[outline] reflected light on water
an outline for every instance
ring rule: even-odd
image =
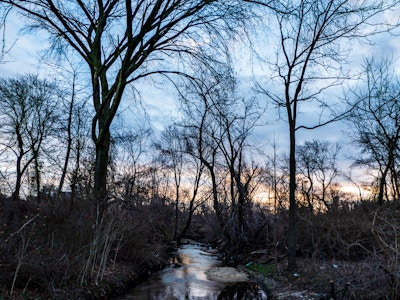
[[[202,300],[236,299],[260,299],[258,298],[248,298],[226,297],[227,294],[231,295],[233,294],[238,295],[237,291],[227,288],[224,284],[208,280],[205,272],[214,267],[223,265],[216,255],[208,252],[206,247],[191,244],[180,247],[175,258],[172,259],[171,264],[166,268],[150,277],[149,280],[137,286],[127,294],[119,298],[123,300],[134,299],[146,300],[150,299],[161,300],[184,299]]]

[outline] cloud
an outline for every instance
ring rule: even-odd
[[[25,25],[21,20],[21,16],[14,13],[10,13],[7,19],[5,35],[5,48],[11,48],[2,65],[0,63],[0,72],[5,76],[12,76],[17,74],[30,73],[41,73],[45,74],[46,71],[41,69],[38,63],[38,52],[49,47],[49,44],[46,35],[42,32],[32,32],[22,31]]]

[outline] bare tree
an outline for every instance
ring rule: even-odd
[[[250,205],[255,179],[259,172],[255,164],[250,164],[248,157],[251,150],[250,143],[250,137],[263,112],[257,105],[256,101],[251,98],[245,98],[238,96],[238,83],[232,68],[229,63],[222,65],[214,65],[212,69],[199,68],[196,72],[198,80],[189,82],[182,94],[182,112],[183,118],[181,124],[186,130],[185,138],[187,152],[198,159],[204,166],[210,182],[213,207],[218,219],[219,223],[227,241],[234,251],[239,249],[246,237],[246,210]]]
[[[265,166],[261,170],[261,181],[265,186],[268,196],[268,201],[269,205],[273,207],[275,215],[279,214],[280,211],[286,207],[288,198],[288,184],[287,180],[289,177],[287,160],[287,156],[283,153],[278,153],[278,149],[279,139],[275,137],[268,143],[273,150],[267,154],[265,162]]]
[[[201,188],[204,166],[201,161],[194,159],[191,160],[190,168],[187,172],[191,173],[192,181],[192,185],[191,190],[189,193],[189,205],[187,213],[187,218],[182,229],[178,234],[176,238],[177,243],[179,244],[186,233],[189,229],[191,225],[192,218],[196,209],[205,203],[208,197],[202,197]]]
[[[349,96],[349,105],[355,106],[348,120],[352,134],[354,138],[353,142],[361,149],[361,155],[355,160],[355,164],[367,167],[378,172],[376,176],[378,183],[377,201],[381,206],[384,200],[398,200],[400,197],[399,174],[400,142],[400,90],[399,92],[400,81],[393,68],[394,60],[385,58],[378,61],[376,58],[366,59],[364,66],[364,76],[357,89],[353,91]]]
[[[34,176],[35,188],[39,198],[40,188],[40,177],[39,154],[42,148],[44,140],[55,130],[54,126],[58,117],[56,108],[57,90],[54,84],[44,80],[40,80],[37,76],[29,75],[8,79],[4,79],[0,80],[1,114],[0,130],[2,135],[1,145],[5,151],[11,152],[15,157],[15,181],[13,193],[13,199],[19,199],[23,176],[33,161],[34,164]]]
[[[118,150],[117,161],[119,171],[118,172],[118,176],[114,183],[120,190],[120,194],[125,201],[129,202],[134,199],[139,200],[140,196],[140,178],[145,169],[143,165],[146,164],[145,157],[147,151],[150,146],[150,138],[152,137],[153,133],[146,121],[141,118],[139,118],[141,124],[136,124],[133,130],[125,130],[117,135],[115,138],[116,146]]]
[[[303,194],[311,213],[313,213],[315,209],[321,208],[321,203],[327,209],[331,209],[332,203],[328,202],[330,188],[335,184],[334,179],[338,176],[339,172],[337,165],[337,157],[340,147],[338,144],[333,144],[329,142],[324,142],[317,140],[306,142],[302,145],[298,146],[297,151],[298,167],[300,175],[300,181],[301,191]]]
[[[174,198],[175,204],[175,218],[174,233],[173,240],[176,240],[178,234],[179,218],[179,208],[181,197],[180,193],[181,191],[181,186],[184,169],[185,159],[185,151],[184,153],[185,146],[184,141],[181,137],[181,133],[179,131],[177,127],[172,125],[164,129],[161,135],[160,141],[156,143],[155,147],[159,152],[159,160],[161,161],[162,165],[172,171],[173,175],[173,180],[175,192]]]
[[[179,243],[189,228],[191,224],[192,217],[197,207],[204,202],[199,197],[200,191],[200,185],[204,168],[204,164],[199,160],[187,152],[188,138],[186,129],[174,123],[163,130],[160,140],[154,145],[159,152],[158,160],[172,173],[173,180],[175,208],[175,220],[173,240]],[[182,207],[186,207],[187,202],[189,206],[186,213],[186,220],[179,220],[182,211]],[[181,225],[183,222],[183,228]]]
[[[40,1],[32,0],[2,0],[0,2],[11,5],[32,21],[33,27],[47,30],[53,38],[54,50],[68,46],[81,56],[90,70],[93,104],[95,111],[92,121],[92,138],[96,146],[96,157],[94,187],[94,192],[102,211],[105,207],[107,196],[107,169],[110,141],[110,126],[121,103],[126,86],[152,74],[165,74],[180,71],[162,66],[162,62],[172,56],[190,54],[195,55],[202,41],[201,34],[211,29],[211,24],[216,24],[220,19],[238,11],[231,1],[223,3],[219,1],[196,0],[184,1],[179,0],[169,1],[158,0],[154,1],[123,1],[119,0],[105,1],[70,1],[67,5],[61,0]]]
[[[69,154],[70,158],[68,162],[69,168],[68,167],[67,177],[71,192],[71,199],[73,200],[77,198],[77,196],[86,197],[86,198],[91,195],[93,180],[93,159],[95,151],[90,141],[90,134],[89,113],[86,101],[75,101],[75,107],[72,107],[72,119],[71,128],[67,127],[65,132],[67,136],[67,143],[72,142],[71,149]],[[65,159],[69,153],[65,153]],[[71,108],[71,104],[70,102],[69,108]]]
[[[237,236],[245,231],[245,207],[251,197],[252,185],[256,176],[258,175],[258,168],[255,163],[249,165],[247,156],[251,148],[249,142],[251,134],[258,122],[263,112],[256,104],[255,98],[245,99],[235,96],[235,84],[231,88],[231,94],[227,97],[230,99],[229,107],[217,107],[215,118],[217,119],[222,130],[223,135],[219,137],[219,148],[225,161],[224,164],[228,170],[229,175],[232,218],[236,232],[235,236]]]
[[[273,65],[274,75],[281,84],[282,89],[263,90],[268,97],[274,101],[278,108],[284,109],[288,123],[290,139],[290,153],[289,157],[290,177],[288,252],[288,269],[293,270],[296,265],[295,255],[296,251],[296,200],[295,196],[296,188],[296,132],[301,129],[311,129],[319,127],[342,117],[342,115],[333,119],[321,120],[316,124],[298,124],[302,106],[322,107],[322,110],[330,108],[333,104],[324,100],[323,93],[328,89],[341,84],[348,76],[343,71],[343,66],[348,50],[343,44],[344,39],[363,37],[383,29],[384,24],[373,23],[378,14],[395,6],[398,1],[365,0],[361,1],[339,0],[310,1],[304,0],[290,1],[286,0],[281,0],[260,4],[267,5],[275,17],[279,37],[276,61]]]
[[[71,166],[73,162],[73,154],[78,160],[80,157],[81,146],[78,144],[82,143],[83,119],[86,114],[83,113],[86,107],[87,97],[85,97],[84,88],[80,83],[80,75],[77,67],[69,60],[69,65],[67,68],[63,68],[61,73],[62,73],[59,83],[63,82],[63,97],[62,106],[60,106],[59,132],[56,139],[59,143],[55,146],[59,149],[54,149],[54,146],[50,151],[53,153],[48,153],[49,158],[55,161],[55,163],[59,166],[61,173],[56,193],[56,200],[60,197],[66,181],[69,179],[70,185],[72,182],[73,172]],[[60,142],[66,147],[64,148],[58,147]],[[75,161],[75,166],[79,166],[79,162]]]
[[[185,133],[184,138],[186,146],[186,152],[200,161],[201,165],[204,165],[210,179],[211,183],[212,206],[217,217],[220,227],[224,229],[224,223],[218,190],[219,184],[217,176],[218,162],[220,155],[218,140],[214,136],[219,136],[221,129],[217,123],[213,121],[213,109],[214,105],[212,102],[213,97],[217,94],[219,88],[217,82],[210,83],[213,77],[206,76],[204,72],[200,74],[209,79],[205,81],[200,80],[196,82],[190,81],[185,94],[182,94],[182,107],[183,119],[181,122],[182,127],[185,128]]]

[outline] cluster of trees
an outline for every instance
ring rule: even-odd
[[[336,180],[340,173],[337,161],[340,146],[315,139],[296,148],[296,135],[299,130],[309,130],[344,119],[350,123],[354,142],[364,153],[355,162],[369,168],[377,180],[377,201],[397,200],[399,195],[399,84],[390,62],[373,59],[366,61],[360,86],[346,92],[345,103],[338,111],[335,100],[326,100],[327,91],[344,84],[354,75],[346,67],[349,41],[368,37],[397,28],[382,18],[384,13],[399,9],[397,1],[362,0],[287,1],[283,0],[261,1],[244,0],[220,1],[197,0],[175,1],[72,1],[0,0],[1,10],[12,9],[26,17],[31,28],[45,30],[49,35],[53,52],[57,57],[76,57],[84,67],[83,73],[74,69],[63,85],[31,75],[2,79],[0,83],[1,106],[0,147],[2,193],[11,193],[13,198],[18,199],[23,188],[40,200],[49,183],[54,186],[55,198],[59,197],[68,183],[73,198],[91,198],[99,214],[105,212],[112,201],[121,201],[130,205],[141,205],[148,199],[173,200],[176,208],[174,239],[180,240],[188,228],[193,212],[206,203],[212,206],[225,238],[231,246],[241,244],[250,230],[248,208],[253,202],[258,188],[267,186],[276,205],[289,210],[289,270],[295,267],[296,229],[296,208],[303,204],[312,211],[319,209],[338,209],[341,195]],[[131,131],[123,131],[114,124],[123,101],[127,101],[127,86],[136,87],[143,79],[149,77],[171,82],[178,90],[180,109],[179,116],[155,139],[144,118],[139,126]],[[261,34],[275,36],[274,59],[263,52],[272,69],[266,75],[269,84],[257,83],[258,98],[242,97],[230,50],[237,36],[254,30],[251,20],[268,23]],[[259,150],[252,138],[252,131],[261,124],[266,110],[260,106],[260,95],[264,103],[272,102],[287,122],[290,140],[288,157],[280,160],[275,152],[265,167],[259,159]],[[309,107],[319,107],[321,115],[317,124],[301,123],[300,114]],[[179,220],[179,212],[182,208],[189,211],[187,220]],[[77,78],[87,74],[86,84],[79,86]]]
[[[18,76],[14,78],[5,78],[1,80],[1,97],[5,100],[0,104],[2,113],[1,124],[1,142],[2,166],[0,172],[2,180],[1,192],[5,194],[11,193],[15,200],[27,194],[36,196],[39,202],[42,193],[48,184],[57,184],[54,180],[58,178],[58,195],[62,191],[66,176],[71,176],[68,181],[73,191],[77,183],[75,178],[82,160],[81,151],[88,133],[83,129],[84,104],[76,102],[75,87],[74,83],[71,96],[62,91],[62,86],[51,81],[39,79],[36,75],[27,74]],[[74,171],[71,167],[70,160],[72,156],[76,157]],[[21,187],[24,192],[21,196]]]

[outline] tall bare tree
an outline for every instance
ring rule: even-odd
[[[215,117],[222,130],[222,134],[219,138],[218,145],[224,159],[224,165],[228,170],[229,175],[232,218],[237,233],[244,232],[245,220],[245,207],[251,196],[252,185],[258,173],[258,168],[254,162],[251,166],[248,161],[248,156],[251,148],[249,142],[251,134],[258,123],[263,112],[257,104],[254,98],[246,99],[235,96],[236,87],[233,84],[230,95],[228,92],[229,103],[228,107],[216,107]]]
[[[251,150],[250,137],[263,112],[254,99],[240,97],[238,91],[238,82],[231,65],[229,63],[218,65],[214,65],[212,70],[202,68],[196,69],[198,80],[189,82],[182,94],[182,127],[186,128],[185,140],[187,152],[198,159],[204,166],[210,182],[213,207],[222,231],[232,251],[238,250],[246,238],[246,209],[249,205],[252,194],[255,178],[258,174],[258,170],[255,164],[250,165],[248,157]]]
[[[198,159],[207,171],[210,180],[212,205],[221,229],[224,227],[223,213],[219,197],[219,187],[218,172],[219,162],[221,155],[219,145],[221,141],[220,136],[223,130],[214,119],[215,105],[223,89],[218,83],[218,74],[213,75],[211,70],[204,71],[200,73],[199,81],[189,81],[182,95],[182,111],[183,117],[180,124],[184,129],[185,152]],[[225,103],[221,100],[221,104]]]
[[[85,87],[80,84],[80,74],[77,67],[72,62],[68,61],[69,65],[65,68],[57,68],[58,74],[58,81],[63,90],[63,100],[60,104],[59,109],[60,114],[59,125],[59,131],[56,139],[58,143],[48,153],[49,158],[54,161],[60,170],[60,176],[56,192],[56,200],[60,197],[66,182],[72,183],[73,172],[71,164],[80,165],[74,158],[80,158],[79,154],[81,146],[79,145],[82,141],[82,130],[85,117],[84,113],[88,96],[85,92]],[[60,141],[66,147],[59,147]],[[88,129],[88,122],[86,122],[86,130]],[[86,131],[87,136],[90,132]]]
[[[290,141],[290,180],[288,250],[288,269],[293,270],[296,265],[296,200],[295,196],[296,188],[296,132],[301,129],[311,129],[319,127],[331,122],[335,119],[323,120],[314,124],[299,124],[299,115],[302,111],[302,106],[309,108],[313,106],[317,108],[328,109],[334,104],[323,97],[324,92],[328,89],[341,84],[349,75],[343,72],[343,64],[348,53],[348,47],[344,44],[344,40],[352,38],[358,38],[387,29],[385,22],[379,23],[374,22],[379,19],[378,15],[384,11],[394,8],[398,1],[364,0],[360,1],[340,0],[326,0],[320,1],[298,0],[294,1],[284,0],[278,0],[273,2],[253,1],[268,7],[272,13],[276,21],[278,36],[276,61],[272,63],[274,73],[273,78],[277,80],[282,88],[263,90],[268,97],[273,100],[277,107],[284,110],[288,122]]]
[[[110,126],[122,101],[124,92],[127,85],[149,75],[179,71],[161,65],[163,61],[174,56],[189,54],[195,55],[203,42],[201,35],[207,31],[223,17],[230,15],[236,8],[233,1],[185,0],[126,1],[118,0],[82,1],[78,0],[65,2],[61,0],[1,0],[0,3],[9,4],[15,8],[31,21],[34,27],[46,30],[51,34],[54,50],[66,46],[70,47],[83,58],[90,70],[93,104],[95,111],[92,121],[92,138],[96,146],[96,157],[94,187],[94,192],[101,210],[105,208],[107,196],[107,171],[110,142]]]
[[[354,142],[361,150],[361,155],[355,160],[355,164],[369,167],[371,170],[375,170],[379,173],[376,177],[378,184],[377,201],[381,206],[385,200],[398,200],[400,196],[399,168],[400,158],[400,90],[399,92],[400,81],[393,68],[394,60],[386,58],[378,59],[375,57],[366,60],[364,64],[364,75],[357,89],[349,93],[349,105],[355,106],[348,120],[352,132],[354,137]]]

